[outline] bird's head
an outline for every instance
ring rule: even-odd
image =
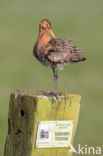
[[[51,22],[49,20],[45,19],[44,19],[40,21],[39,28],[40,33],[45,32],[49,32],[52,37],[55,38],[56,38],[52,30],[51,26]]]

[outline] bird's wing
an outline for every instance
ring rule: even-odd
[[[73,46],[72,41],[73,40],[58,39],[51,39],[48,43],[45,48],[48,47],[49,47],[48,54],[47,52],[46,58],[51,62],[60,64],[64,64],[68,63],[77,62],[81,61],[84,57],[81,55],[81,51],[75,46]]]

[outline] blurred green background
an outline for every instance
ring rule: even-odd
[[[53,1],[47,0],[42,1],[40,0],[33,0],[29,1],[25,0],[12,1],[14,0],[4,1],[0,0],[0,156],[3,156],[4,145],[7,134],[7,122],[9,102],[10,94],[18,89],[22,91],[36,91],[40,90],[47,91],[51,89],[52,83],[52,73],[51,69],[46,67],[42,65],[34,58],[32,53],[33,47],[38,35],[38,25],[41,19],[46,18],[52,22],[52,26],[55,34],[58,38],[72,39],[74,44],[81,48],[84,52],[84,56],[87,57],[87,61],[77,64],[73,64],[66,66],[64,70],[59,72],[59,82],[58,91],[66,91],[72,93],[80,94],[82,96],[80,117],[79,120],[77,131],[74,142],[75,148],[79,143],[82,146],[86,144],[89,146],[103,146],[103,106],[102,101],[103,97],[102,93],[103,89],[103,35],[103,0],[77,0],[57,0]]]

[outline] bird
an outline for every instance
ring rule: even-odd
[[[53,32],[51,22],[47,19],[43,19],[40,21],[39,28],[39,32],[38,37],[33,49],[33,54],[40,63],[48,67],[51,67],[53,72],[53,87],[51,92],[49,92],[49,95],[53,95],[56,96],[57,89],[58,75],[58,70],[60,70],[64,68],[64,65],[80,62],[85,60],[87,59],[83,56],[82,55],[82,51],[78,48],[72,44],[72,40],[70,39],[66,39],[56,38],[56,37]]]

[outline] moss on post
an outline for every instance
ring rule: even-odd
[[[53,97],[49,97],[42,93],[36,94],[30,93],[26,93],[16,92],[12,94],[11,93],[9,110],[8,121],[8,135],[6,140],[4,156],[71,156],[72,154],[73,153],[69,152],[69,148],[53,148],[39,149],[35,147],[36,141],[37,129],[38,123],[39,121],[60,120],[74,120],[72,142],[73,144],[73,140],[75,133],[77,125],[80,107],[80,98],[82,98],[78,95],[65,93],[61,94],[58,94],[58,98],[56,101]]]

